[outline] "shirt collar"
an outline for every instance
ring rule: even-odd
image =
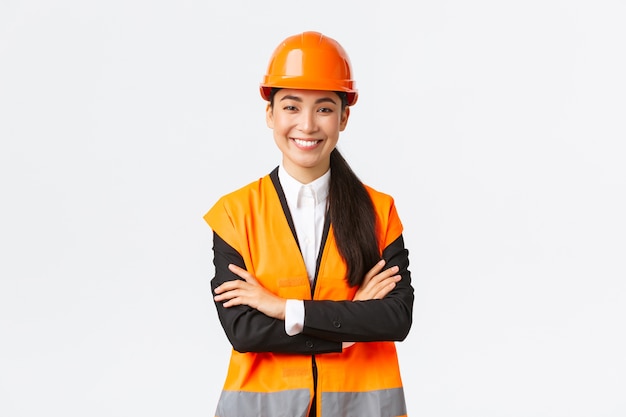
[[[279,167],[278,174],[279,180],[288,201],[297,203],[301,194],[301,190],[305,187],[312,189],[316,204],[325,203],[329,193],[330,173],[331,175],[330,169],[320,177],[313,181],[307,184],[303,184],[288,174],[281,163]]]

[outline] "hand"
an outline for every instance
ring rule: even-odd
[[[266,289],[258,282],[254,276],[247,271],[233,264],[229,264],[229,270],[243,279],[227,281],[216,288],[214,300],[219,302],[223,302],[223,306],[227,308],[238,305],[246,305],[256,309],[268,316],[278,319],[284,320],[285,316],[285,308],[286,300],[272,293]]]
[[[386,296],[395,286],[397,282],[401,279],[401,275],[396,275],[399,270],[399,266],[394,266],[386,270],[382,271],[385,264],[385,260],[381,260],[367,273],[360,287],[357,291],[352,301],[359,301],[375,299],[380,299]]]

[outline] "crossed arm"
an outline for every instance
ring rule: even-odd
[[[285,299],[279,297],[262,287],[254,277],[244,269],[244,264],[240,254],[214,233],[214,261],[216,274],[211,283],[219,318],[227,336],[236,351],[248,352],[300,353],[304,354],[338,352],[342,351],[342,342],[355,342],[403,340],[410,329],[412,317],[413,291],[408,264],[408,254],[401,236],[384,250],[383,259],[368,272],[353,300],[340,301],[320,300],[306,300],[304,329],[300,335],[288,336],[284,329]]]

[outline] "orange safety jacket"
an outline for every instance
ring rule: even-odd
[[[223,282],[239,278],[228,270],[227,263],[234,263],[247,269],[265,288],[283,298],[305,300],[305,319],[303,333],[287,337],[284,328],[284,321],[271,318],[248,306],[223,307],[220,302],[216,304],[221,323],[233,347],[227,376],[216,410],[216,417],[268,416],[305,417],[314,405],[320,417],[357,416],[361,417],[406,416],[406,406],[394,340],[403,340],[408,333],[412,319],[413,291],[408,270],[408,251],[404,248],[401,223],[391,197],[367,187],[376,211],[379,246],[387,268],[398,264],[402,279],[385,299],[351,302],[358,287],[350,288],[346,279],[347,268],[336,247],[331,225],[326,221],[313,289],[309,281],[287,204],[275,169],[272,173],[220,199],[204,217],[214,232],[214,247],[216,274],[211,284],[213,289]],[[342,341],[355,341],[354,345],[342,351]]]

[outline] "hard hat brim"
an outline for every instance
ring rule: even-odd
[[[269,83],[262,83],[260,86],[260,94],[264,100],[269,101],[270,95],[272,88],[278,88],[276,89],[285,88],[291,89],[312,90],[323,91],[344,92],[347,96],[347,105],[352,106],[358,101],[358,91],[355,89],[345,87],[345,85],[336,85],[336,89],[326,83],[318,86],[313,85],[309,82],[306,88],[303,88],[301,82],[296,78],[292,78],[290,79],[283,79],[279,82]]]

